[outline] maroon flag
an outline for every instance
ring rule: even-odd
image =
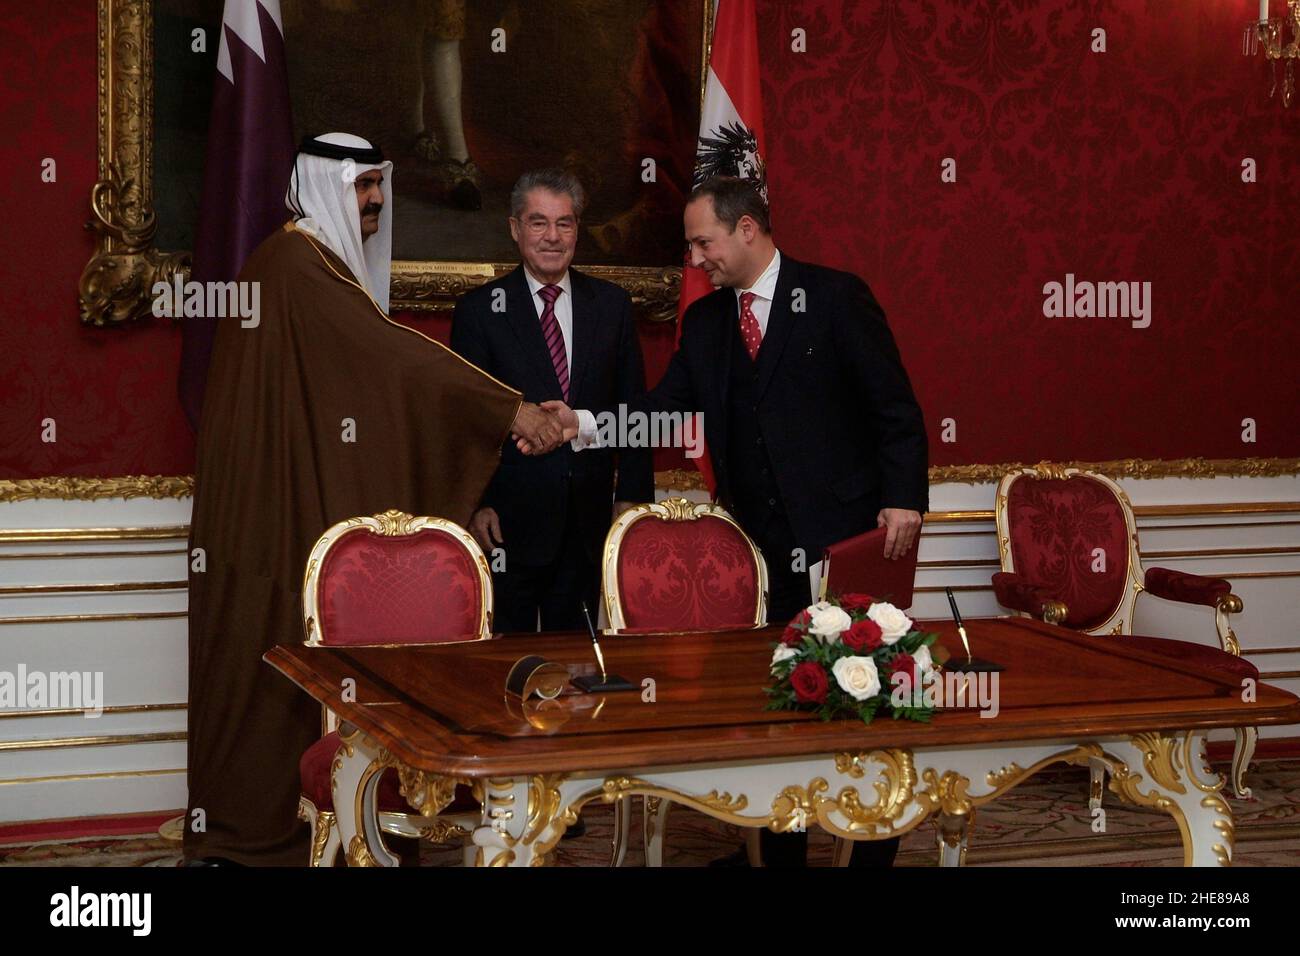
[[[290,217],[284,201],[294,158],[292,127],[280,0],[225,0],[207,147],[204,181],[193,255],[192,281],[234,281],[252,249]],[[192,427],[197,431],[211,350],[219,317],[183,318],[179,390],[180,401]]]

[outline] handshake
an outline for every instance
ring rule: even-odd
[[[540,405],[524,402],[520,407],[511,427],[511,433],[520,451],[527,455],[541,455],[551,452],[563,442],[571,440],[577,436],[579,429],[577,414],[561,401],[547,401]]]

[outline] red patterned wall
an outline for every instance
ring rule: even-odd
[[[778,242],[793,255],[853,270],[869,281],[895,329],[930,425],[934,464],[1071,458],[1300,456],[1297,213],[1300,208],[1300,102],[1287,111],[1267,99],[1267,66],[1240,56],[1240,29],[1258,7],[1254,0],[953,0],[759,0],[771,187]],[[127,330],[91,330],[77,321],[75,283],[92,245],[83,225],[95,171],[95,4],[89,0],[41,5],[0,1],[0,138],[5,220],[0,259],[0,477],[189,472],[194,448],[174,397],[179,334],[163,321]],[[1068,273],[1082,280],[1152,282],[1152,326],[1134,330],[1125,319],[1044,319],[1042,285]],[[666,329],[646,330],[648,375],[655,380],[672,344]],[[1241,183],[1241,161],[1249,155],[1258,162],[1258,183]],[[1106,28],[1108,53],[1089,52],[1092,28]],[[939,442],[939,420],[956,419],[957,443]],[[1257,419],[1258,443],[1242,445],[1240,422]],[[942,158],[957,159],[957,183],[940,182]],[[57,443],[41,442],[41,420],[57,420]],[[57,160],[57,183],[39,179],[44,157]],[[791,30],[806,30],[807,53],[791,51]],[[418,320],[444,336],[446,321]]]

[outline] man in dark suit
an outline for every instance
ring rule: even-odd
[[[628,293],[620,287],[570,268],[585,196],[578,179],[558,169],[526,172],[512,190],[509,226],[524,261],[516,270],[461,297],[454,314],[450,345],[464,358],[524,394],[527,401],[559,400],[582,406],[602,407],[628,403],[644,392],[644,371]],[[585,601],[595,616],[600,589],[600,552],[613,515],[635,503],[654,500],[651,449],[601,450],[578,455],[567,442],[549,454],[527,458],[508,440],[499,467],[469,525],[493,566],[497,631],[559,630],[586,628],[580,602]]]
[[[633,407],[650,411],[701,412],[719,498],[763,552],[769,572],[769,621],[786,621],[811,602],[807,565],[820,559],[827,545],[881,526],[888,529],[884,556],[897,559],[913,546],[928,504],[927,443],[923,417],[884,315],[865,282],[853,275],[782,256],[772,241],[766,203],[745,180],[717,176],[693,190],[683,217],[693,264],[705,268],[716,290],[693,304],[684,315],[680,343],[661,382]],[[806,835],[776,835],[763,830],[763,853],[768,865],[799,864],[806,854]],[[866,865],[892,862],[898,840],[856,843],[852,862]],[[550,404],[582,447],[597,442],[585,413]]]

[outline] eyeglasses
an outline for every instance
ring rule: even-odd
[[[549,232],[552,225],[561,236],[570,236],[576,231],[577,221],[570,217],[563,217],[559,220],[551,221],[541,217],[531,217],[521,223],[527,233],[533,236],[540,236]]]

